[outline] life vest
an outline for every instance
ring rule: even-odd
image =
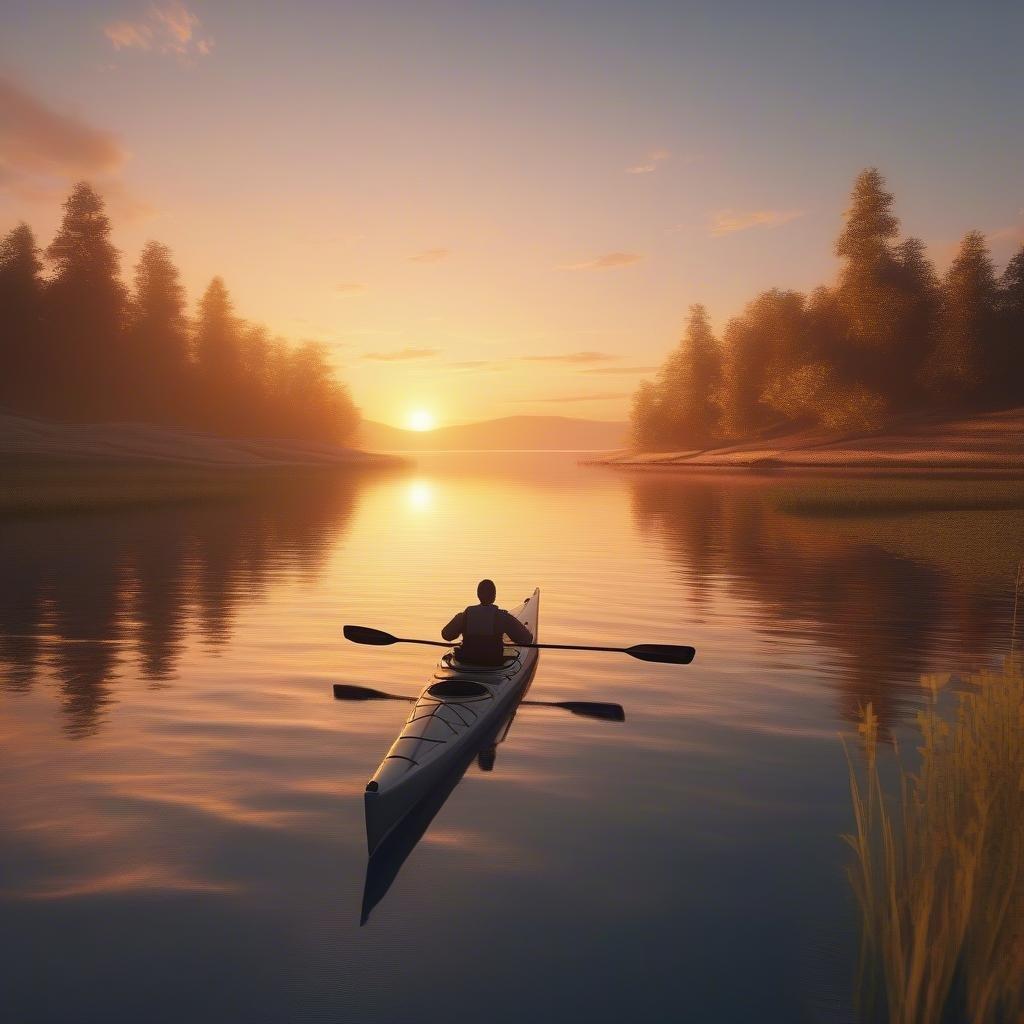
[[[504,632],[500,624],[500,610],[495,604],[470,606],[465,609],[462,641],[458,654],[459,660],[470,664],[489,665],[500,665],[504,657]]]

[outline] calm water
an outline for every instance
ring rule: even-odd
[[[839,734],[851,731],[859,703],[873,701],[886,728],[900,732],[923,700],[920,673],[990,663],[1007,636],[1012,555],[999,547],[1020,525],[1016,512],[825,518],[780,512],[778,481],[624,473],[576,466],[572,455],[428,456],[407,471],[361,480],[328,480],[261,499],[4,522],[0,531],[0,996],[4,1022],[521,1021],[851,1021],[857,918],[844,876],[850,795]],[[335,703],[332,682],[359,683],[408,695],[419,693],[437,655],[426,647],[354,648],[339,636],[346,621],[432,638],[485,574],[495,577],[506,606],[541,586],[541,638],[554,642],[684,642],[699,648],[692,667],[656,666],[609,654],[544,653],[530,697],[620,701],[627,711],[622,725],[531,707],[520,711],[490,773],[470,768],[363,927],[359,927],[366,863],[361,791],[408,713],[401,702]]]

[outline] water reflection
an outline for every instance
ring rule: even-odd
[[[941,543],[927,551],[931,523],[926,515],[906,515],[873,520],[796,516],[780,510],[779,492],[763,481],[700,476],[678,477],[643,475],[630,478],[634,522],[640,533],[658,538],[675,565],[694,610],[708,611],[710,595],[718,592],[750,603],[750,613],[763,632],[788,640],[827,646],[838,652],[833,682],[838,692],[838,711],[845,720],[857,721],[861,707],[870,701],[885,729],[921,706],[916,681],[939,653],[956,668],[970,665],[992,648],[1007,612],[1002,578],[989,586],[951,570]],[[915,535],[918,558],[906,557],[890,540]],[[1008,573],[1017,549],[1010,541],[1005,560]]]
[[[190,631],[196,631],[210,648],[223,645],[230,636],[234,618],[242,604],[261,600],[270,579],[313,578],[321,569],[329,547],[346,528],[353,511],[357,482],[343,475],[290,478],[248,493],[244,499],[131,509],[8,521],[0,535],[0,561],[4,580],[0,592],[0,685],[11,691],[26,693],[45,669],[56,677],[67,734],[81,738],[98,729],[125,659],[138,658],[138,676],[156,686],[173,679]]]

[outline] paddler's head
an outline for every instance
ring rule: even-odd
[[[493,604],[496,598],[496,587],[493,581],[489,579],[485,579],[480,581],[477,587],[477,594],[481,604],[487,605]]]

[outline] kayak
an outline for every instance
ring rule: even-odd
[[[424,688],[402,730],[368,784],[364,796],[368,848],[371,856],[390,834],[453,773],[463,770],[481,748],[494,741],[498,732],[510,719],[531,682],[539,651],[512,645],[504,647],[504,662],[498,666],[476,666],[460,663],[451,651],[442,657],[429,684]],[[539,589],[520,605],[510,610],[538,639]]]

